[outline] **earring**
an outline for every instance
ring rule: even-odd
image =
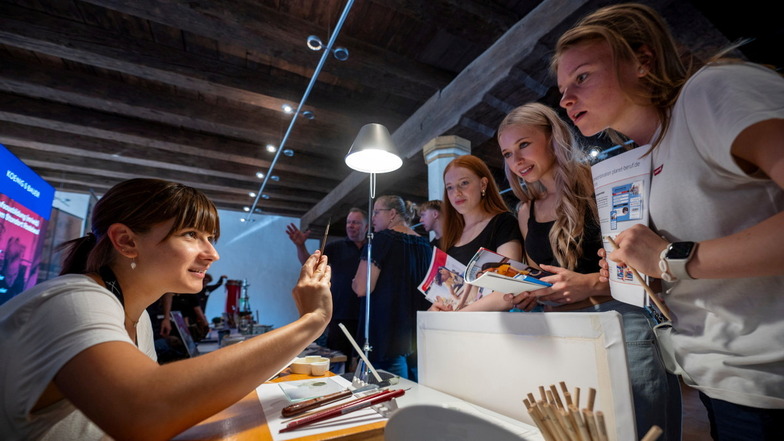
[[[136,270],[135,269],[137,265],[135,261],[135,258],[132,258],[132,262],[131,262],[130,266],[132,270]]]
[[[639,70],[639,74],[644,75],[646,72],[647,71],[643,68],[640,68]]]
[[[486,193],[486,190],[484,189],[482,189],[481,194],[482,197],[484,197]]]

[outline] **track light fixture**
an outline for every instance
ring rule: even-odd
[[[314,51],[319,51],[323,49],[324,45],[320,38],[314,35],[310,35],[307,39],[307,44],[308,48]],[[336,47],[331,50],[333,55],[337,60],[342,61],[346,61],[349,57],[349,52],[347,48],[343,47]]]

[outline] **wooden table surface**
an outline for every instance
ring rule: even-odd
[[[268,428],[266,419],[256,391],[255,390],[238,402],[217,414],[192,427],[173,439],[178,440],[184,440],[263,441],[273,441],[272,436]],[[374,423],[316,435],[297,438],[298,441],[334,440],[349,441],[383,441],[385,421]],[[289,374],[271,381],[273,382],[292,381],[313,378],[318,378],[305,375]]]

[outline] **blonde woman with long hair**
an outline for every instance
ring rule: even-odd
[[[542,278],[553,286],[515,296],[508,294],[504,296],[523,309],[530,309],[539,301],[562,306],[547,306],[546,311],[600,312],[613,310],[622,314],[628,362],[634,400],[637,431],[644,433],[654,424],[665,430],[665,439],[676,440],[680,435],[680,392],[676,377],[666,373],[655,340],[652,327],[656,322],[641,308],[611,299],[608,281],[600,279],[598,250],[603,246],[598,223],[590,168],[582,151],[576,144],[569,128],[553,109],[539,103],[532,103],[514,109],[499,125],[498,140],[505,163],[505,170],[515,195],[519,198],[518,219],[529,264],[555,274]]]

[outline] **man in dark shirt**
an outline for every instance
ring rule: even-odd
[[[211,293],[222,285],[227,278],[227,275],[221,275],[218,281],[214,284],[210,285],[213,277],[209,274],[205,274],[203,281],[203,286],[202,290],[198,293],[196,295],[199,300],[199,306],[201,307],[202,311],[206,312],[206,307],[207,301]]]
[[[368,222],[366,211],[353,207],[349,212],[346,219],[346,239],[332,241],[325,246],[324,254],[328,256],[330,266],[332,270],[331,289],[333,300],[333,314],[332,319],[327,329],[327,336],[326,345],[331,349],[340,351],[350,358],[358,356],[355,352],[350,342],[339,328],[338,324],[343,323],[352,335],[356,335],[360,310],[360,300],[352,289],[351,284],[356,273],[362,248],[366,241]],[[308,237],[309,231],[302,232],[294,224],[290,224],[286,231],[292,241],[296,245],[298,258],[303,264],[311,254],[305,246],[305,241]]]

